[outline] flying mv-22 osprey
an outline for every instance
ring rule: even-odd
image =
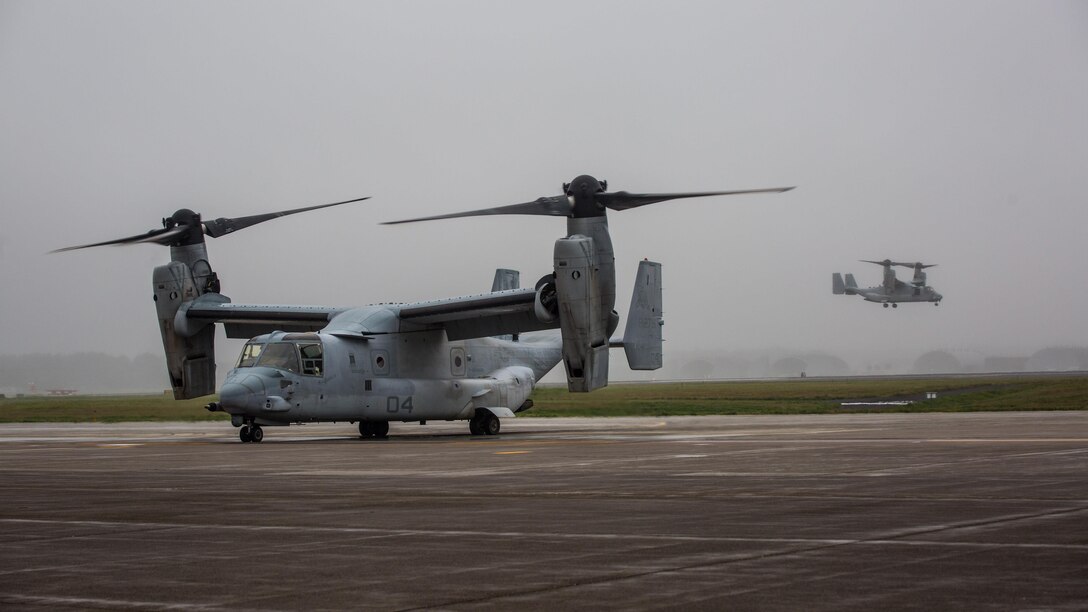
[[[899,302],[931,302],[938,307],[943,296],[931,287],[926,285],[926,268],[933,267],[937,264],[924,264],[920,262],[906,263],[896,262],[886,259],[882,261],[859,260],[863,262],[882,265],[884,269],[883,284],[875,287],[859,288],[852,274],[845,274],[845,281],[840,273],[833,273],[833,295],[861,295],[866,301],[882,303],[884,308],[890,306],[897,308]],[[901,266],[915,269],[910,285],[898,280],[892,266]]]
[[[234,303],[220,292],[220,280],[210,266],[204,236],[217,238],[273,218],[362,200],[366,198],[252,216],[201,221],[201,215],[185,208],[163,220],[163,227],[142,235],[68,248],[61,251],[111,244],[152,243],[170,246],[171,262],[153,270],[154,299],[175,400],[193,398],[215,393],[214,323],[222,324],[228,337],[249,339],[209,410],[229,412],[243,442],[262,442],[264,426],[317,422],[358,421],[361,437],[386,437],[390,421],[467,420],[472,434],[498,434],[501,419],[531,407],[530,395],[537,381],[562,359],[570,392],[587,392],[607,385],[609,346],[623,346],[631,369],[650,370],[662,367],[661,266],[648,260],[639,264],[623,340],[611,340],[618,326],[613,250],[605,210],[621,211],[667,200],[706,196],[785,191],[791,188],[685,193],[641,194],[607,191],[606,182],[583,175],[564,185],[563,194],[507,206],[393,222],[398,223],[483,215],[523,214],[567,217],[567,234],[554,243],[553,269],[530,288],[519,288],[518,272],[499,269],[490,293],[408,304],[381,304],[354,308]],[[559,333],[526,334],[558,329]]]

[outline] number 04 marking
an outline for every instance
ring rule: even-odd
[[[403,399],[397,396],[387,396],[387,413],[396,413],[402,411],[406,412],[410,414],[413,409],[413,397],[409,396]]]

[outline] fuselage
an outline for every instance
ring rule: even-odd
[[[273,332],[250,339],[233,369],[227,375],[220,392],[219,408],[231,414],[237,424],[249,420],[266,425],[326,421],[412,421],[470,419],[478,408],[506,408],[516,413],[526,402],[537,381],[560,361],[562,352],[559,334],[544,332],[524,335],[523,339],[482,338],[448,342],[444,329],[367,334]],[[355,312],[356,319],[383,313]],[[369,307],[376,311],[386,307]]]
[[[922,302],[938,302],[944,297],[931,287],[925,286],[904,285],[893,290],[889,290],[883,286],[864,288],[856,288],[849,291],[861,296],[867,301],[879,303]]]

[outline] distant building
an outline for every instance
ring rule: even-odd
[[[934,374],[959,373],[963,371],[962,363],[956,357],[950,353],[943,351],[931,351],[922,355],[915,360],[913,369],[914,373],[921,374]]]
[[[1051,347],[1036,352],[1028,359],[1026,368],[1031,371],[1075,371],[1088,370],[1088,348],[1070,347]]]
[[[1028,361],[1028,357],[988,357],[984,359],[983,369],[987,372],[1020,372],[1025,371]]]

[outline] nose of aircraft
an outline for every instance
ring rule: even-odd
[[[242,411],[256,409],[265,396],[264,385],[261,379],[255,376],[249,376],[239,382],[225,382],[220,391],[220,405],[230,413],[232,409]]]

